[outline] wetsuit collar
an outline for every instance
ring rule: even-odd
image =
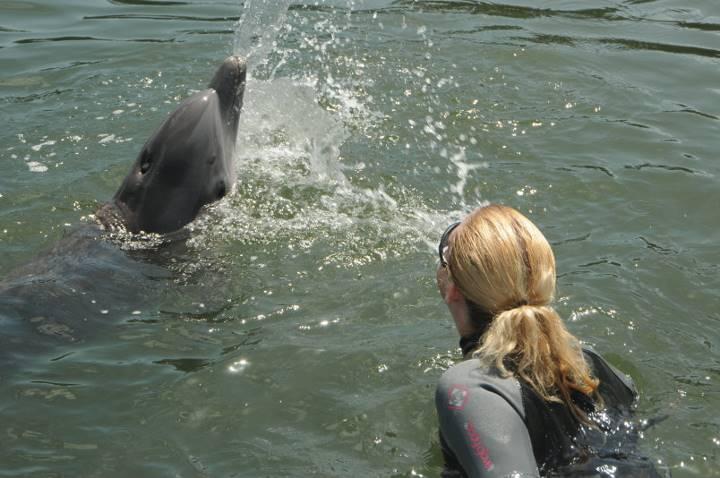
[[[472,334],[461,337],[459,344],[462,351],[463,358],[469,358],[469,356],[478,346],[481,337],[484,332],[484,330],[480,332],[476,332]]]
[[[485,333],[489,327],[491,322],[490,320],[484,320],[480,328],[473,333],[468,335],[462,336],[459,343],[463,356],[465,359],[469,358],[472,352],[477,348],[481,341],[482,337]]]

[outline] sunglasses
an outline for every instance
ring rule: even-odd
[[[440,261],[441,267],[447,267],[447,261],[445,260],[444,253],[448,246],[448,242],[450,234],[462,223],[458,221],[449,225],[446,229],[442,235],[438,246],[438,250]]]

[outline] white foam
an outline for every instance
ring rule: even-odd
[[[28,161],[26,164],[31,172],[36,172],[43,173],[48,171],[48,167],[42,163],[35,161]]]
[[[49,140],[36,145],[33,145],[31,148],[32,150],[37,152],[41,150],[43,147],[47,146],[51,146],[56,144],[56,141],[52,140]]]

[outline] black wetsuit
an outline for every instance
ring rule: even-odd
[[[514,378],[502,378],[496,370],[484,368],[476,358],[453,365],[441,376],[436,393],[436,404],[440,425],[440,440],[445,462],[443,477],[510,477],[565,476],[608,476],[598,472],[596,456],[604,454],[613,469],[626,458],[631,434],[627,431],[629,414],[637,393],[632,380],[611,366],[594,351],[584,350],[585,358],[594,376],[600,380],[599,393],[603,400],[603,411],[594,412],[596,403],[587,396],[579,393],[573,396],[574,402],[587,412],[598,425],[598,429],[582,426],[565,404],[546,402],[526,384]],[[640,468],[634,466],[631,476],[658,476],[649,462],[643,459]],[[461,341],[464,354],[473,349],[476,344]],[[587,472],[561,472],[568,467]],[[614,442],[609,444],[608,436],[614,436]]]

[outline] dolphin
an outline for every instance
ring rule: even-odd
[[[122,231],[166,234],[181,230],[196,217],[203,207],[223,197],[232,190],[236,177],[233,157],[246,80],[246,61],[240,57],[232,55],[221,64],[206,89],[187,98],[170,114],[144,144],[130,171],[111,200],[100,206],[95,215],[98,224],[86,225],[67,234],[48,251],[40,254],[31,262],[15,269],[0,279],[0,382],[2,382],[4,362],[21,363],[20,357],[40,353],[48,344],[47,339],[61,339],[67,342],[82,341],[98,332],[89,319],[95,317],[93,324],[112,323],[114,316],[127,318],[127,308],[137,309],[157,281],[147,278],[164,278],[170,273],[158,263],[162,256],[130,254],[112,241],[104,241],[106,231]],[[98,312],[96,303],[113,304],[108,316]]]
[[[219,67],[206,90],[201,91],[184,100],[165,120],[144,144],[130,171],[111,201],[100,207],[95,216],[106,230],[124,229],[132,233],[144,232],[164,234],[180,230],[197,216],[203,206],[221,199],[232,190],[236,177],[233,157],[246,80],[246,61],[238,56],[230,56]]]

